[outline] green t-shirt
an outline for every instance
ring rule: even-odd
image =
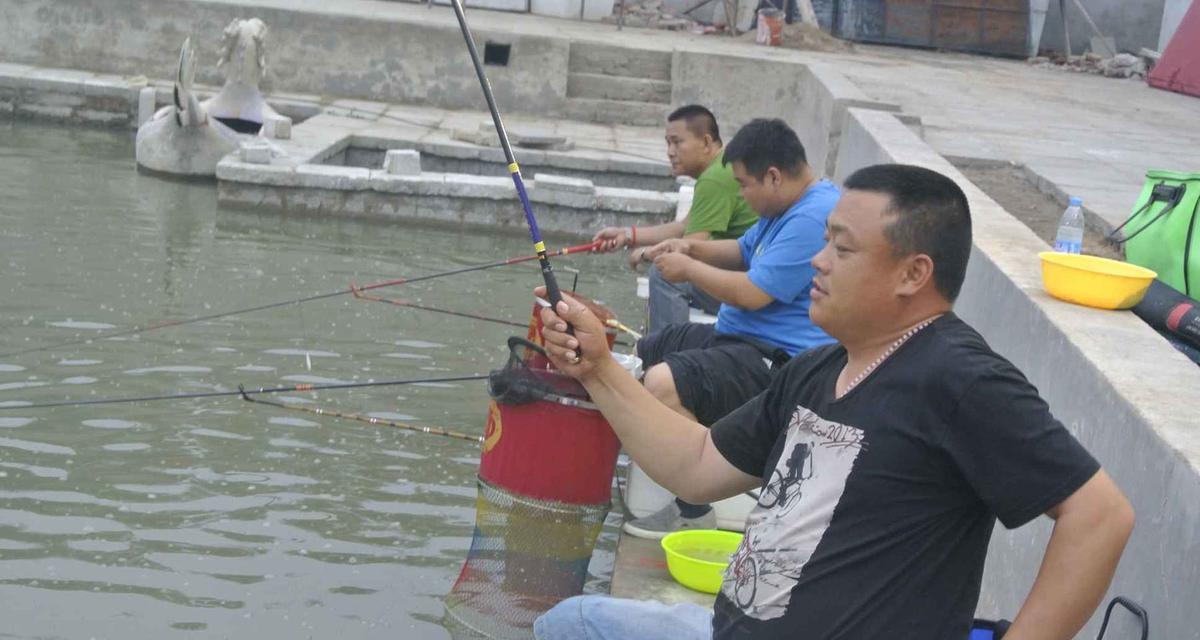
[[[731,167],[723,165],[723,151],[710,164],[698,178],[694,188],[694,196],[684,234],[708,231],[713,239],[737,239],[758,220],[759,216],[741,197],[738,184],[734,178]]]

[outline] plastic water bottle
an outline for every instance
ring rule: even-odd
[[[1085,222],[1081,206],[1082,202],[1080,198],[1071,197],[1069,203],[1060,220],[1057,231],[1054,244],[1054,251],[1058,252],[1076,254],[1081,253]]]

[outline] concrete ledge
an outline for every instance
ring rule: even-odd
[[[540,188],[544,189],[583,194],[594,194],[596,188],[592,181],[586,179],[569,177],[546,173],[538,173],[533,178]]]
[[[283,211],[292,214],[363,219],[398,220],[458,228],[478,228],[507,233],[526,234],[525,222],[513,193],[506,198],[466,197],[459,186],[428,179],[424,173],[420,181],[408,176],[391,176],[380,171],[370,173],[368,189],[346,190],[275,184],[218,180],[218,197],[222,206]],[[575,239],[589,237],[592,229],[604,226],[665,222],[670,214],[618,211],[599,207],[582,209],[563,205],[541,203],[536,208],[539,225],[546,237]],[[270,167],[272,183],[300,182],[296,171],[286,167]],[[228,161],[224,160],[218,172],[229,171]],[[509,181],[507,189],[514,189]]]
[[[659,541],[636,538],[622,532],[619,537],[610,590],[611,595],[626,598],[655,600],[669,604],[689,602],[708,607],[713,605],[716,596],[691,590],[677,583],[671,576],[666,566],[665,554]]]
[[[324,189],[343,191],[356,191],[368,189],[371,175],[370,170],[364,168],[346,167],[335,167],[305,164],[296,167],[295,174],[305,188]]]
[[[216,174],[218,181],[249,183],[272,186],[299,186],[303,183],[293,167],[277,165],[265,165],[242,162],[234,153],[217,163]]]
[[[1098,459],[1132,501],[1139,521],[1108,596],[1128,595],[1146,606],[1161,638],[1195,637],[1194,604],[1200,600],[1200,564],[1194,561],[1200,551],[1200,424],[1195,415],[1200,402],[1200,370],[1131,313],[1094,310],[1052,299],[1043,291],[1037,254],[1048,247],[1023,224],[1014,219],[890,113],[849,109],[835,174],[839,181],[860,167],[881,162],[901,162],[924,166],[954,178],[966,190],[973,212],[975,247],[957,312],[980,331],[998,351],[1014,362],[1036,386],[1056,414]],[[979,613],[1010,618],[1019,608],[1039,568],[1051,522],[1044,519],[1012,532],[998,528],[990,547]],[[1097,614],[1081,636],[1095,637],[1100,622]]]
[[[41,68],[27,65],[0,63],[0,115],[16,115],[33,118],[114,126],[136,123],[137,94],[142,85],[119,77],[72,70]]]

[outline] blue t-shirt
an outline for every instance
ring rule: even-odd
[[[773,302],[758,310],[752,311],[725,304],[721,305],[716,326],[717,333],[743,336],[781,348],[793,356],[812,347],[832,343],[833,339],[812,323],[809,314],[811,284],[815,271],[810,261],[823,248],[826,220],[840,196],[838,188],[825,179],[809,188],[799,200],[780,216],[772,218],[763,217],[738,240],[744,264],[748,266],[747,274],[751,282],[773,298]]]

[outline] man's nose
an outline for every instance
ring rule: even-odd
[[[824,247],[813,257],[812,262],[813,268],[822,273],[827,273],[829,265],[828,253],[830,246],[827,242]]]

